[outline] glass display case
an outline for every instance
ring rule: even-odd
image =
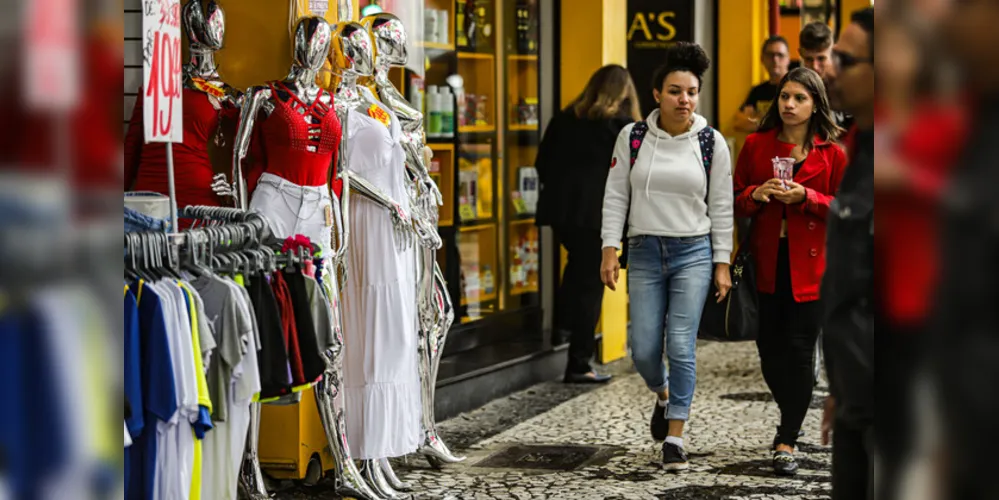
[[[426,56],[426,71],[423,79],[410,72],[402,76],[408,99],[424,110],[428,144],[435,154],[429,167],[443,194],[439,228],[445,247],[437,254],[457,310],[457,329],[500,314],[515,314],[524,307],[539,307],[540,257],[539,233],[534,223],[539,184],[533,165],[540,139],[539,100],[538,11],[537,0],[426,0],[423,48]]]

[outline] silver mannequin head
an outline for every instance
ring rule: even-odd
[[[366,26],[375,42],[377,50],[377,65],[382,66],[400,66],[405,65],[408,59],[407,38],[405,27],[400,19],[393,14],[385,13],[380,13],[363,18],[362,24]]]
[[[332,57],[335,69],[344,77],[352,77],[371,76],[374,71],[374,48],[371,37],[365,28],[361,24],[354,22],[344,22],[338,24],[332,46]]]
[[[295,65],[311,72],[318,72],[322,67],[329,52],[332,38],[331,27],[325,19],[315,16],[311,16],[300,19],[295,27],[293,45]]]
[[[182,18],[192,51],[216,51],[222,48],[225,31],[225,17],[223,9],[213,0],[208,2],[207,7],[203,8],[199,0],[191,0],[183,7]]]

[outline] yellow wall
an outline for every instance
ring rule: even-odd
[[[627,21],[626,0],[574,0],[570,2],[562,2],[560,17],[561,29],[561,37],[560,41],[561,55],[561,108],[566,105],[581,93],[590,76],[599,68],[607,64],[626,64],[626,35]]]
[[[226,15],[226,35],[224,48],[217,53],[216,57],[221,75],[231,86],[241,89],[286,77],[292,61],[292,53],[289,29],[289,0],[218,0]],[[332,24],[337,23],[336,2],[330,0],[330,8],[324,17]],[[359,9],[356,1],[353,10]]]
[[[849,23],[851,14],[856,11],[873,5],[872,0],[840,0],[840,30],[844,29]]]
[[[751,87],[761,82],[765,77],[760,56],[760,47],[767,34],[767,2],[763,0],[719,0],[718,27],[719,57],[717,62],[719,89],[718,107],[721,131],[727,135],[733,135],[732,122],[734,115],[747,96]]]
[[[580,94],[593,73],[606,64],[626,64],[627,0],[574,0],[563,2],[560,15],[561,31],[560,47],[561,53],[560,81],[561,107],[565,106]],[[617,292],[606,291],[602,309],[603,313],[596,329],[604,335],[597,357],[600,362],[605,363],[624,357],[626,353],[627,325],[627,294],[624,286],[620,286]],[[564,247],[561,252],[563,265],[567,261]],[[621,272],[621,284],[626,283],[626,272]]]

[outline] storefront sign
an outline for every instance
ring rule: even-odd
[[[651,81],[655,71],[664,61],[666,49],[677,42],[694,40],[694,0],[628,0],[627,9],[628,28],[627,33],[627,66],[638,90],[643,116],[655,109],[655,102],[651,92]]]
[[[182,142],[182,88],[180,22],[180,0],[143,0],[143,50],[144,68],[143,73],[144,125],[145,141],[150,142]]]

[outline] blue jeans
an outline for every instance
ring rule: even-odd
[[[657,393],[670,389],[666,419],[688,421],[696,380],[696,361],[695,354],[697,333],[703,309],[713,275],[712,253],[709,236],[676,238],[652,236],[629,237],[628,283],[630,324],[629,342],[635,366],[649,388]],[[669,364],[668,376],[663,358],[664,348]]]

